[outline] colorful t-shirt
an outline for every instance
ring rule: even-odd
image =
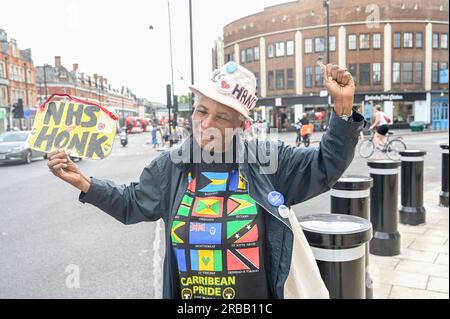
[[[255,202],[249,195],[246,181],[240,176],[236,164],[197,164],[189,176],[188,186],[171,227],[171,240],[179,271],[180,297],[184,299],[216,299],[270,298],[264,262],[265,247],[264,236],[264,220],[262,214],[258,213]]]

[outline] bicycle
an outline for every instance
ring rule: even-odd
[[[381,149],[374,144],[373,140],[375,135],[373,130],[369,139],[365,139],[359,146],[358,152],[361,157],[366,158],[371,157],[374,153],[376,149],[379,149],[382,153],[386,153],[387,157],[392,160],[399,160],[401,157],[399,152],[407,150],[406,144],[401,140],[401,137],[392,138],[393,133],[389,131],[386,135],[386,143],[381,145]]]
[[[311,142],[310,138],[314,130],[313,125],[309,124],[305,125],[296,125],[297,131],[296,146],[298,147],[303,143],[305,147],[309,147]]]

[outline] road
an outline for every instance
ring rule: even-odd
[[[91,205],[84,205],[78,201],[79,191],[55,178],[49,171],[44,160],[36,160],[28,165],[0,165],[0,298],[161,298],[161,284],[162,231],[154,231],[162,224],[148,223],[126,226],[121,224]],[[101,161],[85,160],[77,163],[86,175],[113,180],[120,184],[137,181],[142,170],[159,153],[146,143],[150,138],[149,133],[130,136],[130,144],[123,149],[116,139],[111,157]],[[426,188],[437,187],[440,183],[440,143],[448,142],[448,132],[410,135],[403,137],[409,148],[419,148],[427,151],[425,177]],[[329,211],[329,194],[327,193],[294,207],[297,215]],[[356,156],[346,173],[368,175],[366,161]],[[293,142],[292,135],[279,135],[289,143]]]

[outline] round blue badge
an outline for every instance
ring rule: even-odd
[[[283,204],[284,204],[284,196],[280,193],[276,191],[273,191],[269,193],[267,198],[270,204],[277,207]]]
[[[237,69],[238,67],[236,63],[232,62],[230,62],[226,67],[226,72],[230,74],[234,73]]]

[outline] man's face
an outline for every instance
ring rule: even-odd
[[[205,96],[200,95],[197,101],[197,105],[192,116],[193,130],[194,137],[201,148],[207,151],[224,152],[232,140],[233,137],[232,130],[243,128],[244,124],[238,112],[224,105]]]

